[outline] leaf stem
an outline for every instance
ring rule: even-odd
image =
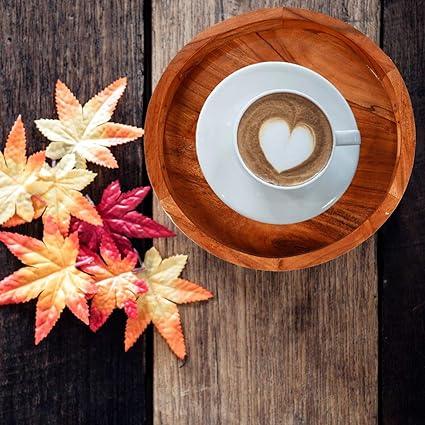
[[[143,260],[141,258],[139,253],[137,249],[135,248],[134,250],[136,253],[139,265],[140,265],[140,268],[142,271],[143,267]]]
[[[93,205],[94,205],[94,203],[90,196],[87,194],[85,196],[88,201]]]
[[[91,263],[93,260],[92,258],[89,257],[85,258],[85,259],[75,263],[74,265],[75,267],[79,267],[83,265]]]

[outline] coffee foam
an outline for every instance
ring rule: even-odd
[[[258,134],[260,145],[265,156],[268,161],[278,173],[289,170],[301,164],[310,157],[314,150],[315,144],[315,135],[313,130],[306,125],[297,125],[292,131],[288,123],[281,118],[270,118],[262,123]]]
[[[247,167],[262,180],[276,185],[287,186],[298,185],[312,178],[326,166],[332,150],[333,139],[331,127],[325,115],[314,103],[303,97],[292,93],[274,93],[260,98],[248,107],[240,121],[237,134],[237,143],[240,154]],[[273,136],[280,139],[274,141]],[[293,150],[296,145],[297,149]]]

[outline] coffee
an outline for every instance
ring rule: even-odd
[[[305,97],[292,93],[274,93],[264,96],[252,103],[244,113],[239,123],[237,134],[237,144],[242,160],[250,171],[264,181],[279,186],[293,186],[301,184],[311,179],[325,167],[329,160],[333,147],[333,136],[331,127],[327,118],[320,108]]]

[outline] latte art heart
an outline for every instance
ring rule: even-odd
[[[259,140],[261,148],[267,160],[274,169],[279,173],[289,170],[301,164],[309,158],[314,151],[315,141],[314,132],[306,125],[298,125],[291,131],[288,123],[284,120],[280,118],[270,118],[263,122],[259,131]]]
[[[311,179],[323,170],[330,158],[333,148],[333,135],[331,126],[326,116],[316,104],[306,98],[294,93],[277,92],[265,95],[252,103],[242,115],[238,124],[237,135],[237,146],[241,158],[247,170],[264,182],[286,187],[299,185]]]

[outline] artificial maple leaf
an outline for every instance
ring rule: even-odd
[[[89,275],[77,269],[76,262],[79,249],[78,234],[74,233],[67,237],[63,237],[56,223],[51,217],[46,216],[43,218],[44,228],[43,241],[31,237],[9,232],[0,232],[0,239],[16,257],[22,261],[27,267],[22,268],[0,281],[0,305],[22,303],[38,297],[36,312],[35,343],[37,344],[46,337],[59,318],[66,305],[75,316],[87,324],[89,323],[89,314],[86,296],[94,291],[92,279]]]
[[[126,253],[134,249],[133,248],[129,238],[153,238],[174,236],[174,233],[158,223],[134,210],[143,200],[149,192],[150,187],[139,187],[124,193],[121,190],[119,181],[114,181],[104,190],[101,201],[96,208],[103,222],[103,226],[94,226],[80,220],[74,220],[71,224],[72,231],[78,230],[81,244],[86,246],[93,251],[97,251],[103,234],[108,234],[114,241],[122,253]]]
[[[46,207],[46,205],[42,199],[38,196],[36,195],[32,195],[31,198],[34,210],[34,215],[33,220],[38,219],[43,213]],[[15,212],[15,215],[13,216],[3,224],[3,227],[12,227],[20,225],[26,223],[26,221],[21,217],[17,214]]]
[[[93,298],[90,309],[90,327],[94,332],[103,325],[115,308],[123,308],[129,317],[137,317],[137,308],[136,301],[137,295],[147,291],[147,287],[144,281],[138,277],[133,271],[135,269],[138,259],[135,251],[130,251],[122,258],[120,252],[111,238],[106,233],[102,239],[100,247],[100,256],[85,248],[81,248],[78,259],[83,265],[79,268],[92,276],[96,282],[96,293]]]
[[[38,195],[46,205],[45,215],[52,216],[65,236],[68,232],[71,215],[80,219],[96,225],[101,225],[102,221],[92,203],[79,192],[94,180],[96,173],[86,170],[74,168],[76,159],[74,154],[67,154],[56,165],[52,167],[46,163],[39,173],[39,180],[36,184],[36,188]]]
[[[156,248],[152,248],[146,252],[142,270],[136,274],[147,283],[148,291],[137,298],[137,318],[127,318],[125,337],[125,350],[127,351],[144,331],[148,324],[152,322],[167,342],[174,353],[181,359],[185,357],[186,353],[184,338],[177,304],[187,303],[209,299],[213,296],[209,291],[189,281],[178,278],[186,263],[188,257],[184,255],[177,255],[163,260]]]
[[[10,226],[32,221],[39,212],[38,202],[32,197],[37,190],[38,175],[41,168],[45,162],[45,151],[38,152],[26,158],[26,145],[25,128],[19,115],[13,126],[8,137],[4,151],[4,154],[0,152],[0,225]]]
[[[112,146],[130,142],[144,135],[143,129],[127,125],[109,122],[118,102],[126,87],[127,82],[126,78],[121,78],[112,83],[82,106],[67,86],[58,80],[56,84],[56,104],[59,120],[43,119],[36,120],[36,125],[43,135],[51,141],[46,152],[48,158],[57,160],[70,153],[75,153],[79,164],[85,164],[85,160],[110,168],[118,168],[116,160],[108,148]]]

